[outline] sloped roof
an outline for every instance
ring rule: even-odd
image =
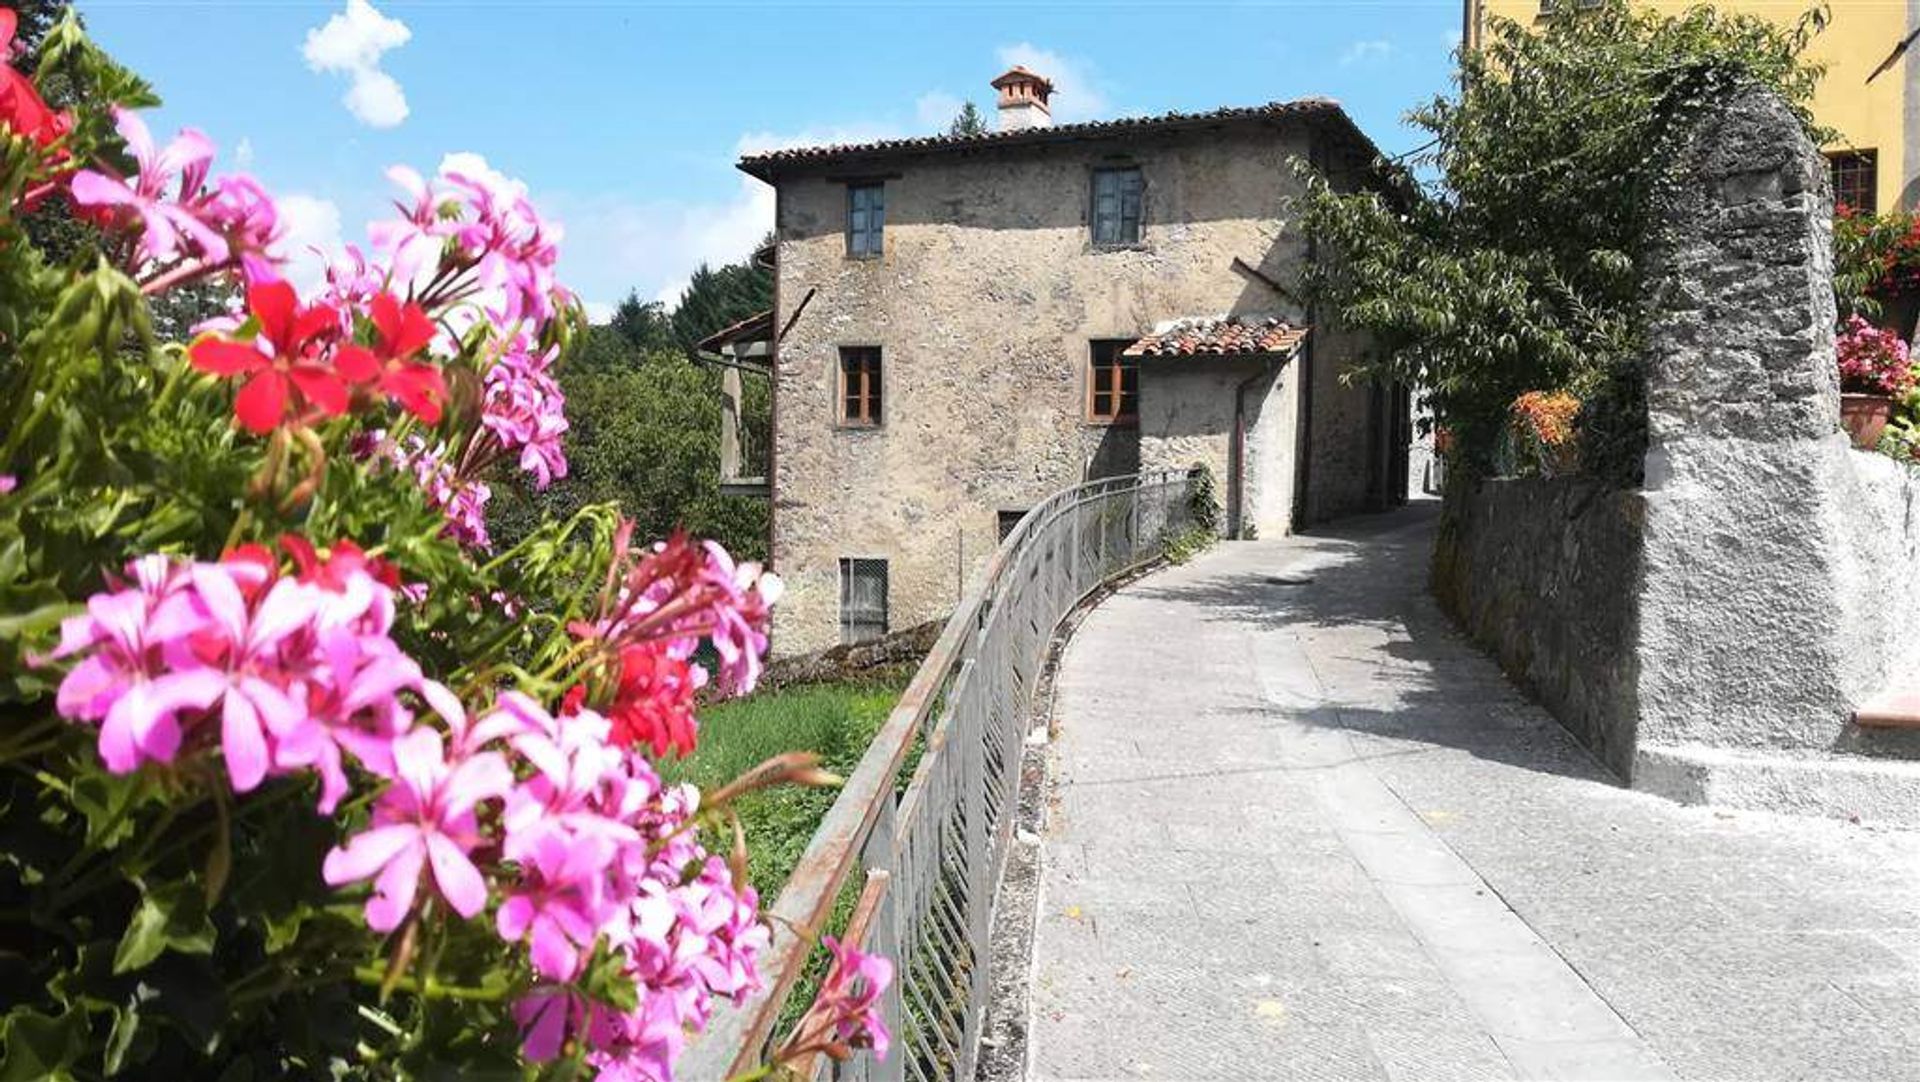
[[[782,168],[828,164],[836,161],[894,157],[911,154],[955,152],[989,148],[1040,145],[1086,139],[1147,134],[1280,119],[1329,122],[1368,156],[1378,156],[1377,148],[1351,120],[1335,99],[1310,97],[1249,107],[1231,107],[1196,113],[1172,112],[1160,115],[996,131],[973,135],[936,135],[847,144],[782,149],[741,157],[736,167],[749,174],[768,181]]]
[[[722,346],[742,341],[758,341],[769,340],[772,336],[773,313],[771,309],[754,314],[717,331],[699,341],[695,348],[700,351],[718,352]]]
[[[1148,358],[1212,356],[1289,356],[1306,340],[1309,327],[1292,324],[1278,317],[1243,316],[1239,317],[1203,317],[1178,320],[1162,325],[1124,350],[1123,356]]]

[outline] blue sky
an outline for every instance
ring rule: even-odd
[[[496,170],[526,182],[542,212],[564,223],[562,277],[598,311],[629,292],[670,299],[698,262],[738,259],[771,224],[771,193],[731,167],[743,148],[924,133],[944,126],[965,97],[993,115],[990,79],[1016,61],[1056,79],[1055,117],[1063,121],[1253,104],[1308,95],[1337,97],[1385,150],[1406,150],[1415,140],[1399,119],[1407,107],[1445,88],[1460,21],[1458,0],[1212,4],[989,3],[985,4],[522,2],[78,0],[96,39],[154,82],[167,104],[152,121],[157,133],[197,125],[222,146],[222,166],[249,168],[282,197],[301,240],[325,246],[360,238],[389,195],[383,169],[400,161],[431,172],[449,152],[477,152]]]

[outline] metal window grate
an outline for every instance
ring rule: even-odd
[[[1829,154],[1835,208],[1849,208],[1869,214],[1877,214],[1877,152],[1873,149]]]
[[[888,631],[888,568],[886,560],[869,558],[842,558],[840,562],[840,594],[841,638],[844,643],[859,643],[883,637]]]
[[[877,257],[882,254],[885,216],[884,184],[875,182],[848,185],[847,253],[851,257]]]
[[[1096,169],[1093,175],[1093,240],[1096,245],[1137,245],[1141,238],[1143,179],[1139,167]]]

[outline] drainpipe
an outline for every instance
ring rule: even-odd
[[[1292,532],[1300,532],[1306,527],[1312,472],[1312,439],[1314,392],[1314,359],[1317,336],[1317,307],[1309,301],[1306,310],[1306,322],[1309,332],[1300,350],[1299,387],[1297,398],[1297,412],[1294,491],[1291,512]],[[1316,128],[1312,131],[1309,157],[1311,168],[1324,175],[1324,156],[1320,130]],[[1310,236],[1307,243],[1306,260],[1310,269],[1318,258],[1317,241]]]

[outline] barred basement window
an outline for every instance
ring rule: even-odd
[[[1025,509],[1015,510],[1003,510],[997,512],[998,534],[998,539],[1004,542],[1027,513]]]
[[[884,183],[873,182],[848,185],[847,253],[850,258],[875,258],[882,255],[885,212]]]
[[[1829,153],[1828,157],[1830,162],[1833,192],[1836,209],[1844,207],[1870,214],[1877,213],[1877,151],[1870,149],[1857,151]]]
[[[1092,213],[1093,243],[1097,246],[1123,246],[1140,244],[1141,236],[1143,180],[1139,167],[1096,169],[1093,174],[1093,200]]]
[[[882,423],[882,350],[878,347],[840,347],[840,417],[842,424],[852,426],[877,426]]]
[[[1138,359],[1122,356],[1123,350],[1133,342],[1127,339],[1095,340],[1090,343],[1090,366],[1088,376],[1088,420],[1097,424],[1131,424],[1137,420]]]
[[[840,563],[840,609],[841,639],[843,643],[859,643],[884,637],[888,629],[888,568],[886,560],[869,558],[841,558]]]

